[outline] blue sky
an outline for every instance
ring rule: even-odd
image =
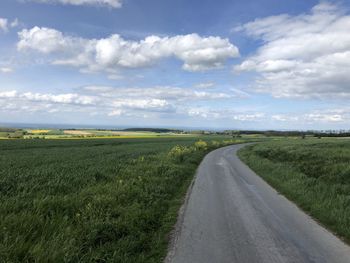
[[[340,1],[264,0],[229,1],[189,0],[2,0],[0,4],[0,123],[36,123],[126,126],[155,126],[260,129],[348,129],[350,123],[349,88],[350,46],[350,25],[349,4]]]

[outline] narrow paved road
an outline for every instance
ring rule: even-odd
[[[244,145],[235,145],[216,150],[208,154],[199,167],[196,179],[179,222],[179,227],[174,239],[174,243],[170,250],[166,261],[174,263],[219,263],[232,262],[245,263],[304,262],[327,263],[350,263],[350,248],[337,238],[318,224],[289,201],[275,191],[238,159],[236,152]]]

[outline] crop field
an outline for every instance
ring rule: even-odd
[[[104,139],[109,138],[146,138],[169,137],[179,136],[184,137],[189,136],[193,137],[193,134],[185,134],[178,130],[157,129],[153,129],[149,128],[145,131],[136,128],[134,129],[119,130],[97,129],[26,129],[4,128],[0,128],[0,139],[93,139],[100,138]]]
[[[344,139],[313,139],[299,140],[285,139],[285,140],[265,142],[244,148],[239,152],[240,158],[244,161],[258,174],[278,191],[294,202],[316,219],[348,242],[350,241],[350,140]]]
[[[165,255],[170,231],[176,220],[177,212],[182,202],[183,197],[200,161],[209,150],[225,145],[239,142],[223,136],[202,136],[200,142],[198,137],[182,137],[143,139],[38,140],[0,140],[0,262],[160,262]]]
[[[34,130],[28,130],[29,133],[36,134],[47,133],[51,131],[49,130],[36,129]]]

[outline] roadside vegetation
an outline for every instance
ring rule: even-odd
[[[203,136],[199,137],[182,137],[145,139],[51,140],[0,140],[0,262],[160,262],[165,255],[170,231],[176,220],[177,212],[198,165],[208,151],[226,145],[243,142],[223,136]]]
[[[258,144],[243,148],[239,153],[240,158],[273,187],[334,232],[349,242],[350,240],[350,140],[344,139],[313,139],[309,138],[304,140],[298,139],[287,139],[276,141],[271,141]]]

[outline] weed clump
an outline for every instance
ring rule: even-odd
[[[176,145],[169,151],[168,156],[172,159],[176,161],[180,162],[184,161],[185,156],[191,153],[192,151],[192,149],[191,148],[186,146]]]
[[[204,141],[200,140],[196,142],[195,141],[194,147],[198,150],[207,150],[208,148],[208,143]]]

